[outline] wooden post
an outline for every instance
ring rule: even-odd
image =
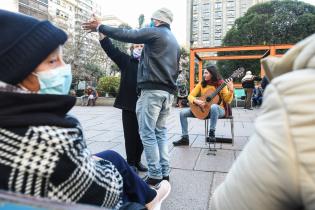
[[[202,69],[203,66],[202,63],[201,59],[198,63],[198,70],[199,68],[198,76],[200,82],[202,79]]]
[[[194,50],[191,49],[190,52],[190,79],[189,77],[190,85],[190,90],[191,92],[194,87],[194,81],[195,77],[194,79],[195,69],[195,54]]]

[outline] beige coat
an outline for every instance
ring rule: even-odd
[[[266,58],[262,62],[268,76],[272,80],[264,94],[264,101],[262,107],[262,112],[256,120],[254,133],[251,137],[249,142],[232,167],[225,180],[216,190],[211,200],[211,209],[226,210],[287,210],[298,209],[315,210],[315,204],[315,34],[298,43],[281,58]]]

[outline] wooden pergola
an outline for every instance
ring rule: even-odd
[[[236,60],[257,59],[261,59],[264,54],[269,50],[271,56],[280,56],[283,54],[277,54],[277,50],[289,49],[294,45],[290,44],[284,44],[280,45],[267,45],[245,46],[232,46],[222,47],[202,48],[198,48],[190,49],[190,92],[195,86],[195,63],[197,58],[198,66],[198,74],[199,82],[202,78],[202,73],[203,61],[208,60]],[[242,51],[265,51],[261,54],[249,55],[236,55],[216,56],[203,56],[198,54],[198,53],[221,52],[239,52]],[[261,66],[261,73],[260,77],[264,75],[264,71]],[[235,85],[238,86],[240,85]]]

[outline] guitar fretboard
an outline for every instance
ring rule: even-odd
[[[230,77],[226,80],[224,80],[224,81],[211,95],[206,98],[206,101],[209,102],[226,86],[226,81],[230,79],[232,77]]]

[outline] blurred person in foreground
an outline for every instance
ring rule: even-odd
[[[315,131],[315,92],[315,35],[313,35],[298,43],[282,57],[267,57],[261,61],[270,82],[264,93],[264,98],[260,115],[256,119],[254,133],[227,175],[225,180],[215,191],[211,200],[211,209],[226,210],[277,210],[300,209],[311,210],[315,209]]]
[[[62,55],[62,45],[67,41],[67,36],[64,31],[54,26],[48,21],[40,21],[31,17],[6,11],[0,9],[0,98],[1,102],[0,109],[0,189],[37,197],[46,197],[50,199],[70,203],[82,203],[117,209],[130,202],[135,202],[149,209],[160,209],[161,202],[166,198],[170,191],[170,185],[167,181],[163,181],[157,190],[150,188],[143,180],[138,177],[121,156],[113,151],[106,151],[92,156],[86,146],[81,126],[77,119],[67,114],[74,105],[76,99],[68,94],[72,80],[71,71],[71,66],[64,63]]]

